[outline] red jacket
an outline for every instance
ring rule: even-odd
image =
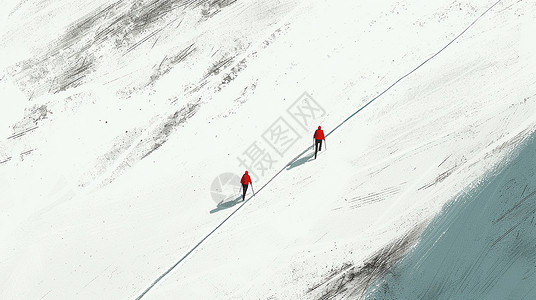
[[[313,137],[315,138],[313,139],[320,140],[324,140],[325,138],[323,130],[322,131],[320,125],[317,130],[315,132]]]
[[[247,170],[243,176],[242,175],[241,182],[243,184],[247,184],[245,185],[252,183],[250,176],[249,177]]]

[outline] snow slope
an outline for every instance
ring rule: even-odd
[[[535,129],[536,123],[536,57],[529,38],[535,31],[534,3],[522,1],[404,2],[385,0],[372,3],[351,1],[281,2],[226,1],[214,2],[120,1],[103,14],[92,5],[79,7],[84,26],[71,27],[66,38],[59,33],[78,15],[58,16],[65,23],[60,29],[44,21],[38,26],[15,18],[54,9],[53,4],[25,2],[5,22],[2,51],[12,54],[21,48],[32,57],[28,63],[14,64],[20,57],[4,58],[2,88],[9,93],[8,113],[2,120],[2,132],[7,138],[0,145],[0,180],[2,193],[0,283],[1,298],[88,299],[146,298],[161,299],[298,299],[348,295],[333,293],[332,282],[357,269],[380,249],[415,229],[418,234],[445,202],[483,176]],[[239,175],[245,170],[237,161],[254,141],[266,151],[272,151],[263,136],[280,117],[293,125],[299,138],[282,156],[271,152],[276,162],[253,182],[258,195],[243,204],[217,206],[209,191],[216,176],[229,172]],[[326,112],[300,128],[287,110],[306,90]],[[292,160],[310,145],[310,136],[319,123],[328,134],[328,148],[314,161],[309,160],[310,152]],[[52,31],[62,42],[19,37]],[[194,251],[188,252],[212,232]],[[147,290],[161,275],[163,279]]]

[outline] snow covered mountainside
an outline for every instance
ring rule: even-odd
[[[536,2],[517,0],[493,1],[282,1],[221,0],[7,1],[1,13],[0,84],[3,102],[0,125],[0,299],[322,299],[360,297],[365,289],[413,246],[434,215],[460,192],[471,189],[536,129],[536,48],[532,40],[536,32]],[[237,204],[236,179],[246,168],[252,172],[256,196]],[[325,128],[327,144],[316,160],[311,159],[311,137],[318,124]],[[344,289],[333,289],[333,284],[344,278]]]

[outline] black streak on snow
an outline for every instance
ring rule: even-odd
[[[8,158],[2,161],[0,161],[0,164],[3,164],[11,160],[12,157],[8,157]]]
[[[430,182],[419,188],[418,189],[418,190],[422,190],[427,189],[431,187],[440,183],[450,176],[457,168],[458,170],[459,165],[456,165],[451,168],[445,171],[440,174],[434,179]]]
[[[131,51],[143,43],[148,40],[155,35],[163,30],[163,28],[159,28],[161,29],[156,30],[139,41],[137,42],[133,45],[128,48],[125,54],[129,53]]]
[[[10,139],[15,139],[20,137],[28,133],[29,132],[34,130],[38,128],[37,125],[36,127],[30,128],[17,133],[12,135],[7,138]]]
[[[30,149],[32,150],[25,151],[21,153],[20,154],[20,159],[23,160],[24,160],[24,156],[31,154],[32,152],[36,150],[37,149]]]
[[[401,186],[392,186],[376,192],[372,192],[365,195],[351,198],[348,202],[353,204],[351,207],[352,209],[361,207],[367,205],[373,204],[381,201],[393,196],[397,194],[401,191]]]

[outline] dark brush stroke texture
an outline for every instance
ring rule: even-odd
[[[186,59],[191,54],[196,51],[195,44],[194,42],[188,46],[180,51],[176,55],[169,57],[166,56],[161,62],[150,78],[150,81],[153,82],[171,71],[174,65],[178,64]]]
[[[184,123],[190,118],[197,113],[200,105],[199,101],[193,103],[188,103],[182,108],[171,115],[167,117],[167,119],[155,129],[151,135],[151,139],[150,142],[153,146],[143,154],[141,159],[145,158],[153,152],[164,144],[175,129]]]
[[[399,186],[394,186],[388,187],[382,190],[369,193],[365,195],[356,196],[349,199],[348,202],[351,206],[352,209],[358,208],[376,203],[392,197],[399,193],[401,191],[402,185],[397,185]]]
[[[181,12],[202,7],[202,13],[199,17],[199,21],[204,21],[225,7],[232,4],[237,0],[144,0],[128,1],[120,0],[113,3],[99,7],[68,26],[64,34],[54,41],[43,55],[25,60],[9,68],[9,72],[17,81],[20,87],[28,94],[34,94],[38,96],[45,93],[56,93],[81,85],[87,80],[87,76],[93,72],[103,56],[116,55],[125,55],[134,50],[141,45],[149,41],[154,45],[164,29],[178,19]],[[194,50],[189,47],[186,55],[182,51],[174,58],[169,59],[174,64],[180,62]],[[110,52],[101,46],[104,42],[114,50],[118,50],[116,54]],[[210,11],[207,16],[206,11]]]
[[[536,175],[536,134],[533,134],[510,160],[473,190],[445,207],[442,212],[430,225],[423,234],[420,242],[413,251],[391,270],[388,274],[369,289],[366,299],[536,299]]]
[[[454,163],[454,165],[450,167],[438,175],[438,176],[428,183],[418,188],[418,190],[424,190],[436,185],[442,182],[446,179],[451,175],[463,165],[466,163],[467,160],[464,156],[458,163],[458,161]],[[447,159],[445,159],[438,167],[438,168],[442,165],[444,164]]]
[[[370,283],[375,281],[385,274],[400,258],[407,253],[416,242],[425,227],[426,222],[423,222],[387,245],[378,251],[364,262],[362,266],[354,266],[350,263],[345,263],[337,270],[328,275],[317,284],[309,289],[308,293],[316,292],[318,296],[314,298],[318,300],[341,299],[356,299],[363,295]]]
[[[25,115],[20,121],[15,124],[11,126],[13,130],[13,134],[8,137],[7,136],[7,140],[13,139],[17,139],[38,128],[41,123],[42,122],[49,117],[52,112],[46,105],[42,104],[43,105],[35,105],[31,107],[25,109]]]

